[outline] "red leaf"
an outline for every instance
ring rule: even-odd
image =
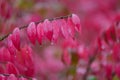
[[[25,66],[30,67],[28,66],[33,66],[32,55],[32,49],[28,46],[26,44],[26,46],[22,48],[21,52],[23,60],[24,60]]]
[[[15,28],[11,37],[11,39],[15,47],[19,50],[20,50],[20,32],[19,28]]]
[[[44,32],[47,38],[51,41],[53,37],[53,27],[51,22],[47,19],[43,22],[43,27],[44,25],[43,29],[44,27]]]
[[[62,55],[62,60],[66,65],[70,65],[71,63],[71,58],[69,53],[65,50],[64,51]]]
[[[0,80],[6,80],[6,77],[2,75],[0,75]]]
[[[4,62],[6,61],[10,61],[11,60],[11,56],[7,48],[3,47],[0,49],[0,60]]]
[[[11,55],[15,55],[16,53],[16,51],[15,47],[12,42],[10,38],[11,38],[12,35],[10,34],[7,41],[7,47]]]
[[[120,64],[116,64],[115,71],[116,75],[120,78]]]
[[[42,44],[42,39],[44,35],[43,26],[42,22],[41,24],[40,22],[37,26],[37,36],[39,44]]]
[[[37,33],[36,28],[36,26],[34,22],[32,22],[28,25],[27,29],[27,33],[30,40],[34,45],[37,37],[36,31]]]
[[[19,75],[19,71],[18,70],[13,63],[9,62],[8,62],[6,66],[6,69],[9,74],[12,74]]]

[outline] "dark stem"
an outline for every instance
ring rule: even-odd
[[[87,79],[90,69],[92,63],[95,59],[98,53],[98,48],[96,48],[93,56],[90,57],[86,70],[85,74],[83,76],[83,80],[87,80]]]
[[[69,15],[65,16],[63,16],[52,18],[47,19],[50,21],[62,19],[65,19],[72,16],[73,15]],[[13,32],[9,33],[1,37],[0,36],[0,41],[1,41],[8,37],[10,33],[11,34]],[[29,24],[27,24],[27,25],[19,27],[20,30],[28,27]],[[37,22],[34,23],[37,24],[44,22],[45,18],[44,20],[41,20]]]

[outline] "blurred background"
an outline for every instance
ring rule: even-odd
[[[0,36],[4,36],[6,34],[10,32],[12,32],[15,27],[20,27],[30,23],[31,22],[37,22],[41,20],[43,20],[47,18],[52,18],[61,16],[65,16],[73,13],[78,15],[81,21],[81,33],[79,39],[78,37],[79,45],[77,48],[79,54],[84,53],[83,55],[80,55],[84,58],[81,62],[81,59],[78,65],[77,70],[73,68],[71,67],[69,68],[63,65],[61,61],[61,56],[62,50],[61,45],[65,46],[69,44],[73,45],[77,43],[71,40],[67,41],[62,41],[64,42],[63,44],[59,43],[57,45],[53,46],[47,46],[51,44],[43,44],[41,48],[41,46],[37,44],[34,46],[30,44],[35,52],[39,54],[39,56],[37,55],[35,59],[36,64],[37,64],[36,68],[36,72],[38,70],[37,76],[39,80],[75,80],[81,80],[81,76],[79,75],[84,75],[86,69],[89,56],[88,57],[89,52],[90,54],[95,50],[92,50],[96,47],[92,44],[97,45],[95,44],[94,44],[96,39],[106,30],[110,28],[114,22],[117,15],[120,20],[120,0],[0,0]],[[100,64],[105,64],[110,63],[110,65],[114,65],[112,63],[111,55],[104,54],[106,53],[110,53],[111,48],[108,51],[108,46],[106,50],[102,52],[101,56],[97,57],[99,59],[95,60],[95,61],[91,67],[94,71],[90,73],[91,77],[89,80],[119,80],[119,78],[115,76],[114,79],[110,77],[111,78],[107,78],[108,76],[112,74],[111,71],[112,66],[107,65],[103,68]],[[120,74],[120,65],[118,68],[117,66],[118,74]],[[30,42],[24,41],[26,39],[22,39],[23,41],[21,42],[25,43],[29,43]],[[78,77],[73,79],[73,77],[69,76],[67,75],[71,74],[73,76]],[[65,74],[66,73],[68,78],[66,79]],[[120,53],[119,48],[118,46],[118,53]],[[96,74],[97,78],[94,76]],[[77,56],[74,57],[77,58]],[[43,53],[45,54],[40,54]],[[108,73],[103,73],[106,72]]]
[[[0,35],[2,35],[6,33],[11,32],[15,27],[19,27],[29,23],[32,21],[38,21],[42,20],[46,18],[53,18],[55,17],[68,15],[74,13],[78,15],[80,17],[82,26],[82,31],[84,36],[81,38],[84,39],[88,44],[89,42],[89,41],[93,39],[94,36],[100,31],[109,27],[112,20],[114,19],[115,15],[119,14],[120,1],[118,0],[103,0],[105,1],[97,0],[0,0]],[[86,35],[89,39],[86,40]],[[88,31],[86,30],[89,30],[89,33],[87,33]],[[88,28],[90,29],[85,29]],[[89,34],[90,33],[92,34]]]

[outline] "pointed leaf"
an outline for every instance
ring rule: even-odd
[[[12,74],[19,75],[19,71],[18,70],[13,63],[9,62],[8,62],[6,66],[6,69],[9,74]]]
[[[13,43],[16,48],[16,49],[20,50],[20,32],[19,28],[15,28],[12,34],[11,39]]]
[[[42,39],[44,35],[43,24],[41,23],[40,22],[37,26],[37,37],[39,44],[42,44]]]
[[[36,26],[34,22],[32,22],[28,25],[27,29],[27,33],[30,40],[34,45],[37,37],[37,35],[36,32],[37,34],[36,27]]]
[[[80,32],[81,30],[80,21],[79,17],[75,14],[72,14],[72,18],[71,16],[72,21],[75,26],[76,30]]]

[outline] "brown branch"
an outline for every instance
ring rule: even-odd
[[[97,53],[98,49],[97,47],[94,53],[96,53],[94,55],[90,57],[86,70],[85,74],[83,76],[83,80],[87,80],[88,75],[90,70],[91,65],[95,59],[98,53],[98,51]]]
[[[65,19],[72,16],[73,15],[69,15],[65,16],[63,16],[52,18],[47,19],[50,21],[62,19]],[[11,34],[13,32],[9,33],[1,37],[0,36],[0,41],[2,41],[10,35],[8,34]],[[27,25],[19,27],[20,30],[28,27],[29,24],[27,24]],[[45,18],[44,20],[40,20],[40,21],[34,23],[36,24],[44,22]]]

